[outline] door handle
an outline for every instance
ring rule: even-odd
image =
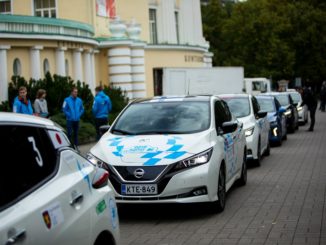
[[[26,234],[26,230],[24,229],[20,229],[22,230],[16,231],[15,230],[12,232],[16,234],[10,234],[10,236],[5,244],[8,245],[14,244],[18,241],[24,238]]]
[[[77,203],[81,202],[83,199],[83,194],[81,193],[73,192],[72,195],[72,200],[70,201],[70,205],[72,205],[72,206],[76,204]]]

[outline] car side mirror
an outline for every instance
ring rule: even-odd
[[[237,122],[229,121],[231,122],[224,122],[222,125],[223,134],[230,133],[234,132],[236,130],[238,126]]]
[[[104,133],[105,134],[110,128],[110,125],[102,125],[103,126],[100,126],[99,130],[100,132],[101,137]]]
[[[282,107],[280,107],[278,111],[281,115],[282,114],[286,112],[286,109]]]
[[[265,111],[259,111],[257,114],[258,118],[264,118],[267,114],[267,112]]]

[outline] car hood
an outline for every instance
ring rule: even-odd
[[[97,157],[101,160],[115,166],[133,166],[142,165],[146,166],[159,165],[168,165],[189,157],[193,155],[209,149],[212,145],[210,145],[210,131],[206,131],[204,132],[186,135],[150,135],[128,136],[119,136],[108,133],[104,135],[101,139],[91,150],[91,154]]]
[[[268,112],[267,117],[269,122],[273,122],[277,120],[276,113],[277,112]]]

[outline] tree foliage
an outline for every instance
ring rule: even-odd
[[[326,78],[326,59],[325,55],[326,43],[326,5],[323,1],[311,0],[291,1],[293,0],[248,0],[244,2],[233,4],[230,6],[221,4],[219,0],[212,0],[208,6],[202,6],[203,24],[204,35],[211,45],[211,50],[214,54],[213,65],[222,66],[243,66],[245,69],[245,76],[250,77],[255,77],[260,76],[273,78],[273,80],[286,79],[292,80],[296,77],[300,77],[304,80],[308,79],[317,82],[319,82]]]

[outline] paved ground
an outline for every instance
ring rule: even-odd
[[[248,182],[246,186],[232,188],[228,194],[226,208],[223,213],[213,215],[206,213],[204,205],[126,205],[119,207],[121,238],[122,244],[157,244],[161,245],[182,244],[296,244],[326,244],[326,129],[326,113],[317,112],[315,132],[306,132],[307,126],[303,126],[294,134],[288,135],[288,140],[280,147],[272,148],[271,155],[263,160],[261,167],[251,167],[248,171]],[[87,151],[89,145],[81,147],[82,153]]]

